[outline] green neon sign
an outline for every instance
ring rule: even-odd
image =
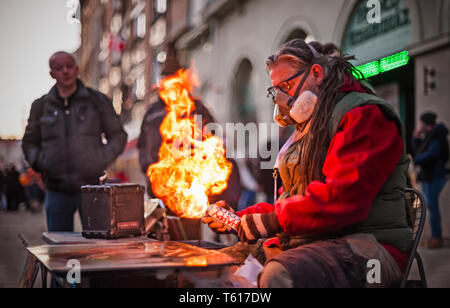
[[[408,64],[410,57],[409,59],[408,51],[405,51],[386,57],[380,60],[380,70],[381,72],[385,72],[405,65]]]
[[[365,78],[369,78],[377,75],[381,73],[389,71],[403,66],[408,64],[410,59],[408,51],[402,51],[402,52],[383,58],[380,60],[375,61],[355,67],[364,75]],[[360,78],[355,74],[354,74],[356,78]]]
[[[358,70],[363,74],[365,78],[368,78],[379,74],[380,72],[380,65],[379,61],[374,61],[357,67]]]

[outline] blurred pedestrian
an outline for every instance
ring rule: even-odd
[[[0,210],[6,210],[7,208],[7,204],[5,195],[6,187],[6,177],[3,170],[0,169]]]
[[[445,166],[449,159],[449,144],[447,139],[448,131],[447,127],[443,124],[437,124],[437,115],[432,112],[428,112],[421,115],[418,129],[414,132],[413,137],[414,163],[421,168],[418,178],[422,183],[423,191],[429,208],[432,236],[427,243],[429,248],[440,248],[443,244],[442,235],[441,218],[439,206],[439,197],[446,183],[446,170]]]
[[[34,211],[34,210],[38,209],[44,200],[45,196],[45,187],[42,181],[41,175],[37,173],[29,167],[24,172],[20,174],[19,179],[21,184],[24,188],[27,200],[27,205],[28,203],[27,209]]]
[[[19,181],[19,177],[20,173],[19,173],[14,165],[7,167],[6,176],[6,189],[7,211],[18,211],[21,203],[26,203],[26,197],[25,192],[23,187]]]
[[[46,94],[32,104],[31,110],[22,145],[25,156],[30,166],[37,172],[42,173],[47,190],[45,204],[47,219],[48,230],[52,232],[60,231],[73,232],[73,215],[80,207],[81,201],[80,186],[91,184],[98,184],[99,178],[107,167],[112,163],[123,150],[127,140],[127,136],[113,107],[110,99],[96,90],[86,87],[78,78],[78,66],[73,56],[66,52],[57,52],[51,56],[49,63],[51,76],[56,82],[55,86]],[[102,142],[106,138],[106,143]]]

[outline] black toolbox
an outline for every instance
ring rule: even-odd
[[[81,211],[83,230],[82,235],[86,238],[91,238],[114,239],[131,236],[138,236],[143,235],[145,231],[144,218],[144,186],[133,184],[105,184],[107,185],[87,186],[81,186],[82,200]]]

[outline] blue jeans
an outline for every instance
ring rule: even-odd
[[[74,226],[74,214],[78,209],[81,217],[81,194],[71,195],[49,190],[46,195],[45,201],[45,205],[47,220],[48,232],[73,232]]]
[[[422,185],[423,191],[428,205],[432,236],[432,237],[437,238],[442,238],[441,216],[439,206],[439,196],[443,189],[445,185],[446,181],[446,177],[435,178],[432,182],[423,182]]]
[[[241,211],[245,209],[250,206],[254,205],[256,201],[256,192],[246,189],[244,189],[240,197],[238,204],[238,211]]]

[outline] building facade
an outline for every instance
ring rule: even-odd
[[[116,110],[121,112],[132,142],[137,136],[140,121],[146,108],[155,100],[155,93],[151,91],[153,84],[159,79],[162,65],[167,65],[169,50],[176,50],[179,62],[185,66],[195,66],[201,85],[197,91],[220,124],[228,122],[272,122],[273,104],[266,98],[266,89],[271,85],[265,66],[265,60],[283,43],[294,38],[302,38],[308,41],[332,42],[357,58],[355,65],[369,68],[370,81],[379,95],[394,105],[406,125],[409,140],[420,115],[425,111],[435,111],[440,120],[450,127],[450,0],[282,0],[119,0],[103,1],[84,0],[82,13],[83,30],[82,45],[79,53],[83,78],[113,97]],[[443,193],[442,200],[450,200],[450,187]],[[377,23],[377,9],[381,15]]]
[[[222,0],[210,1],[192,0],[190,10],[191,30],[176,41],[177,48],[183,51],[185,63],[194,62],[201,80],[207,84],[202,87],[202,96],[225,121],[239,120],[232,105],[244,101],[257,107],[245,108],[255,111],[257,121],[271,121],[272,107],[266,98],[266,89],[269,85],[268,75],[265,69],[265,59],[284,42],[295,37],[324,42],[332,42],[342,47],[345,52],[355,55],[358,59],[354,64],[359,65],[382,59],[402,51],[408,51],[409,59],[407,64],[394,70],[374,76],[371,80],[379,93],[394,104],[411,131],[415,121],[423,110],[433,110],[439,113],[442,121],[450,124],[449,92],[450,56],[450,0],[417,1],[411,0],[380,0],[381,23],[370,25],[366,19],[371,9],[367,4],[374,1],[359,0],[331,0],[325,1],[291,0],[276,1],[268,0],[228,1]],[[235,83],[236,79],[245,78],[245,74],[250,76],[247,81],[249,90],[246,98],[239,100]]]
[[[417,0],[328,0],[324,1],[294,0],[275,1],[271,0],[219,0],[211,1],[193,0],[189,11],[192,28],[176,41],[176,47],[183,51],[184,63],[194,63],[203,84],[200,94],[216,113],[216,117],[223,122],[239,122],[254,118],[259,122],[272,122],[273,106],[266,97],[266,89],[270,84],[264,61],[283,43],[296,37],[325,43],[331,42],[342,48],[344,52],[356,56],[355,65],[360,67],[365,64],[375,65],[376,70],[369,79],[379,96],[383,97],[397,109],[406,127],[409,149],[409,140],[421,114],[426,111],[437,112],[440,121],[450,127],[450,0],[421,1]],[[450,188],[448,184],[440,198],[444,217],[450,210],[446,205],[450,197]],[[369,21],[380,8],[380,23]],[[450,235],[450,225],[444,225],[445,234]]]

